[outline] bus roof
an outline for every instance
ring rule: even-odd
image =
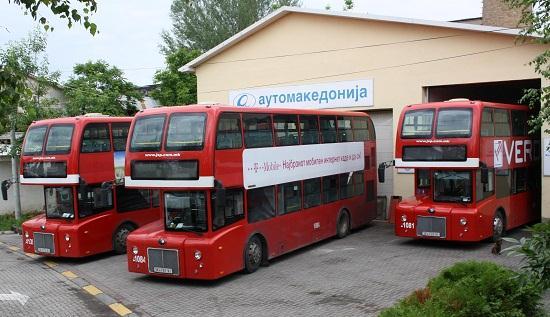
[[[63,124],[74,124],[78,123],[82,124],[91,123],[129,122],[131,123],[132,117],[122,117],[100,116],[77,116],[75,117],[67,117],[48,119],[41,120],[33,122],[30,127],[38,125]]]
[[[529,111],[529,107],[524,105],[498,103],[490,102],[475,100],[462,99],[460,100],[454,100],[439,102],[435,102],[409,105],[405,107],[404,111],[409,110],[431,109],[434,108],[450,108],[457,107],[455,108],[465,107],[476,108],[480,109],[484,107],[502,108],[514,110],[522,110]]]
[[[152,108],[139,111],[135,116],[161,114],[179,112],[225,112],[260,113],[267,113],[294,114],[298,113],[303,114],[320,115],[318,114],[335,115],[358,116],[368,116],[366,113],[362,112],[340,111],[331,109],[332,110],[318,109],[298,109],[276,108],[248,107],[240,107],[217,104],[209,104],[205,105],[189,105],[183,106],[161,107]]]

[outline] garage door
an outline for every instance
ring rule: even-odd
[[[377,140],[376,144],[377,146],[377,163],[393,160],[393,150],[394,146],[393,133],[393,117],[392,110],[388,110],[386,111],[371,111],[367,112],[373,121],[375,127]],[[378,183],[378,197],[386,197],[386,202],[389,202],[390,197],[393,195],[393,174],[390,168],[385,174],[385,183]],[[385,218],[387,208],[384,210],[379,210],[382,213],[381,218]],[[382,205],[387,205],[387,203],[382,203]]]

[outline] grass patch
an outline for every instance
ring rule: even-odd
[[[0,215],[0,231],[5,231],[12,230],[13,226],[20,229],[23,222],[39,214],[39,212],[32,212],[23,214],[22,215],[21,219],[17,220],[16,221],[14,213],[8,214]]]

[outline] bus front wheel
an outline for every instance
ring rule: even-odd
[[[113,246],[115,253],[119,254],[123,254],[126,253],[126,241],[129,234],[129,233],[135,229],[132,225],[128,224],[122,224],[117,230],[114,235],[113,240]]]
[[[347,236],[350,232],[350,221],[348,212],[344,210],[340,215],[338,219],[337,228],[337,237],[339,238],[343,238]]]
[[[246,246],[244,258],[245,262],[245,273],[252,273],[256,271],[262,263],[263,255],[263,248],[262,243],[259,237],[255,235],[250,238]]]
[[[495,214],[493,220],[493,241],[497,241],[503,237],[505,233],[505,218],[504,214],[502,210],[498,210]]]

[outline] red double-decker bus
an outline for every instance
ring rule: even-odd
[[[22,148],[20,172],[20,183],[26,185],[44,185],[45,212],[22,224],[24,251],[48,256],[69,257],[82,257],[113,250],[123,254],[126,250],[126,238],[129,233],[138,227],[159,218],[158,191],[130,189],[126,189],[123,184],[126,140],[132,117],[112,117],[94,114],[84,116],[44,120],[32,123],[28,129]]]
[[[376,216],[376,200],[375,135],[372,122],[366,114],[348,112],[242,108],[223,106],[187,106],[181,107],[149,109],[139,112],[133,121],[127,151],[125,186],[137,188],[160,188],[160,204],[163,211],[163,219],[145,226],[131,233],[128,238],[128,267],[131,272],[178,278],[205,279],[216,279],[243,269],[250,273],[272,258],[331,236],[344,237],[354,228],[367,224]]]
[[[464,100],[432,103],[407,106],[401,114],[397,135],[395,162],[396,168],[413,168],[415,176],[414,196],[397,203],[395,211],[395,235],[406,237],[468,241],[478,241],[488,238],[499,239],[507,230],[536,220],[540,213],[535,199],[540,189],[539,141],[528,134],[528,121],[529,111],[527,106]]]

